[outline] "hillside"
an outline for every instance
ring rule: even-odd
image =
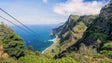
[[[0,25],[0,44],[2,44],[4,49],[4,52],[6,52],[10,55],[9,56],[17,58],[21,58],[20,57],[25,55],[24,49],[25,50],[26,49],[23,41],[22,38],[21,38],[17,35],[16,35],[12,29],[11,29],[6,25],[2,23]]]
[[[97,53],[98,52],[102,54],[104,54],[112,58],[112,16],[111,18],[112,14],[112,1],[110,1],[110,3],[106,5],[106,6],[102,8],[101,12],[95,21],[97,21],[92,25],[90,26],[92,27],[89,27],[83,36],[82,41],[86,46],[91,46],[97,49]]]
[[[43,54],[42,54],[39,52],[34,51],[32,47],[31,46],[27,48],[26,47],[24,42],[22,38],[19,36],[10,28],[2,22],[1,24],[0,22],[0,63],[38,63],[36,62],[41,63],[67,63],[65,62],[72,63],[80,63],[75,59],[74,58],[67,56],[69,57],[65,57],[61,59],[53,59],[52,55],[51,54],[53,53],[48,53],[51,55]]]
[[[32,47],[33,46],[26,48],[25,44],[22,38],[16,34],[13,30],[2,22],[1,24],[0,22],[0,63],[112,63],[112,0],[109,3],[102,8],[100,14],[98,15],[86,15],[82,16],[74,15],[70,15],[68,19],[64,24],[57,28],[54,28],[50,34],[51,35],[56,35],[58,36],[56,40],[56,42],[51,50],[46,53],[43,54],[37,51],[34,51]]]
[[[58,28],[52,30],[56,32],[53,35],[57,34],[60,40],[61,41],[58,41],[60,46],[59,48],[60,52],[56,55],[55,56],[54,58],[60,58],[64,57],[68,54],[71,54],[69,55],[73,56],[83,63],[100,63],[105,62],[103,63],[108,63],[112,61],[112,0],[109,3],[102,8],[100,14],[97,16],[75,16],[71,15],[65,24]]]
[[[94,21],[94,19],[98,16],[94,15],[96,16],[89,15],[81,16],[74,15],[70,15],[66,23],[63,25],[57,28],[53,29],[51,33],[53,34],[51,35],[58,35],[59,40],[60,38],[59,42],[62,49],[60,50],[65,50],[66,49],[75,43],[81,38],[82,38],[82,36],[84,32]]]

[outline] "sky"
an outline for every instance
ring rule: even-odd
[[[57,24],[65,22],[69,16],[69,15],[73,14],[71,15],[94,15],[99,14],[102,7],[110,1],[108,0],[0,0],[0,8],[4,9],[6,11],[13,16],[19,20],[23,23],[29,25],[44,24]],[[1,11],[0,12],[0,16],[2,16],[19,25],[18,23],[5,14]],[[5,22],[6,24],[11,25],[11,24],[1,18],[0,19],[1,22]]]

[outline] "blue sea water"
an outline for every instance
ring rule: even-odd
[[[55,38],[55,36],[50,36],[50,33],[53,28],[57,26],[54,25],[29,25],[28,27],[35,32],[33,33],[26,31],[24,31],[20,29],[15,26],[11,26],[11,27],[18,35],[22,37],[27,47],[30,46],[32,46],[35,51],[37,51],[41,52],[45,50],[45,49],[51,45],[52,45],[53,42],[49,40],[51,40]],[[23,28],[25,27],[20,26]]]

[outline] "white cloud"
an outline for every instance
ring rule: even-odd
[[[88,2],[83,2],[83,0],[68,0],[67,2],[58,4],[54,7],[54,12],[62,15],[67,15],[71,14],[80,15],[90,15],[99,14],[102,7],[105,3],[100,1],[101,2],[96,1]]]
[[[47,3],[49,1],[47,0],[43,0],[44,3]]]

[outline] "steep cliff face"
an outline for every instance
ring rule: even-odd
[[[55,34],[59,35],[58,36],[59,39],[60,37],[59,45],[60,43],[61,49],[61,50],[65,50],[69,47],[75,43],[81,38],[82,38],[82,36],[84,32],[90,25],[90,24],[94,22],[94,19],[98,16],[87,15],[89,16],[84,15],[86,16],[80,16],[70,15],[66,23],[58,28],[52,30],[56,33]]]
[[[59,31],[60,33],[60,31],[63,27],[63,25],[57,28],[52,29],[51,33],[49,34],[52,36],[54,36],[58,34]]]
[[[67,31],[70,29],[68,28],[72,28],[76,23],[80,16],[74,15],[70,15],[66,23],[65,23],[57,28],[54,28],[51,33],[51,35],[55,35],[58,34],[58,35],[62,34]]]
[[[109,4],[108,4],[104,7],[102,9],[100,15],[99,13],[99,17],[97,17],[94,24],[89,27],[83,36],[82,41],[86,46],[91,46],[97,49],[97,53],[98,52],[109,55],[110,56],[112,56],[112,0],[111,0]]]
[[[68,32],[67,31],[63,33],[63,34],[60,34],[62,37],[59,36],[60,38],[60,42],[61,46],[64,51],[59,52],[59,54],[54,57],[56,58],[60,58],[64,56],[69,53],[70,54],[76,58],[78,57],[82,59],[78,59],[79,60],[83,63],[94,63],[94,60],[92,59],[96,59],[95,62],[96,63],[100,63],[105,62],[105,63],[107,62],[108,63],[112,61],[112,0],[109,3],[102,8],[100,13],[97,17],[93,18],[93,16],[89,17],[91,16],[79,16],[81,17],[77,20],[76,24],[71,28],[73,29],[69,29],[71,27],[68,27],[69,30],[69,32]],[[67,46],[66,44],[70,42],[72,42],[72,45],[68,47],[65,49],[64,49]],[[63,36],[66,37],[70,37],[67,39],[65,37],[64,41],[63,38]],[[91,60],[89,61],[87,61],[87,58],[91,58]],[[68,41],[68,40],[72,40],[73,39],[77,41]],[[98,54],[102,55],[96,57],[96,55],[100,55]],[[99,60],[102,59],[101,61],[103,62],[100,62]],[[63,35],[65,33],[66,33],[66,34],[66,35]],[[66,46],[64,47],[62,46],[64,45]],[[85,61],[80,60],[83,59]],[[109,60],[109,62],[107,61],[105,60]],[[68,33],[68,36],[67,34],[67,33]],[[63,40],[62,42],[61,40]],[[66,41],[68,42],[65,42]]]
[[[95,22],[92,22],[92,24],[88,26],[86,31],[82,31],[85,33],[80,35],[83,35],[81,39],[80,37],[80,41],[79,39],[76,43],[72,44],[73,45],[69,47],[66,51],[74,51],[72,50],[77,51],[81,51],[82,48],[83,50],[83,52],[87,52],[87,48],[91,53],[91,51],[96,50],[97,53],[100,53],[112,58],[112,0],[110,2],[110,3],[105,6],[101,9],[101,12],[98,17],[93,20]],[[74,29],[75,31],[78,29]],[[84,27],[81,27],[81,28],[82,29]],[[86,19],[85,21],[87,21]],[[79,25],[81,26],[83,25]],[[75,34],[74,36],[76,36]],[[90,49],[92,50],[89,50]]]
[[[106,17],[112,15],[112,0],[110,0],[110,2],[101,9],[100,17],[101,16],[102,17]]]
[[[95,23],[88,28],[84,35],[83,40],[86,45],[92,45],[98,42],[97,40],[100,40],[102,42],[100,43],[105,42],[107,42],[105,41],[111,40],[112,34],[112,2],[111,2],[108,4],[104,7],[103,7],[99,16],[99,17],[96,18]]]

